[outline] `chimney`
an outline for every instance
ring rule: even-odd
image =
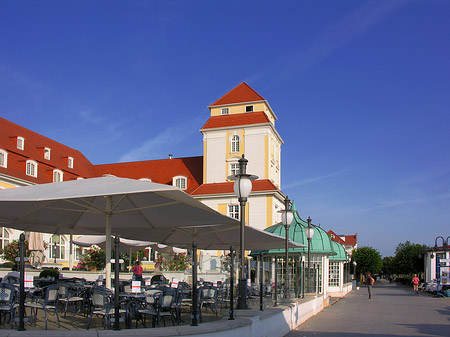
[[[169,159],[172,159],[172,154],[169,154]]]

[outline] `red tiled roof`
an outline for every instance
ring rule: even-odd
[[[8,157],[7,168],[0,168],[0,173],[35,183],[48,183],[53,181],[53,170],[58,169],[64,172],[63,180],[73,180],[79,177],[87,178],[94,176],[92,165],[88,159],[80,152],[62,144],[5,119],[0,117],[0,148],[4,150],[8,153]],[[38,163],[38,173],[37,178],[26,175],[26,160],[32,160]],[[24,137],[24,150],[17,149],[17,137]],[[44,159],[44,147],[51,148],[50,160]],[[74,165],[73,169],[68,167],[68,157],[74,158]]]
[[[356,246],[357,242],[357,234],[353,235],[345,235],[344,238],[345,243],[349,245]]]
[[[264,101],[264,98],[262,97],[247,84],[243,82],[237,86],[212,104],[209,106],[217,106],[230,104],[239,103],[259,101]]]
[[[118,163],[99,165],[95,165],[94,168],[97,175],[111,174],[115,176],[137,179],[148,178],[152,180],[152,182],[163,184],[172,185],[173,177],[178,176],[186,176],[188,180],[187,185],[186,193],[190,193],[202,183],[203,175],[203,156],[196,157],[176,158],[169,159],[142,161],[122,163]]]
[[[334,241],[341,244],[345,244],[345,241],[340,238],[334,231],[330,230],[326,233],[331,237],[331,239]]]
[[[237,114],[214,116],[210,117],[201,129],[209,129],[226,127],[237,126],[250,125],[270,123],[270,121],[267,116],[264,112],[260,111],[261,112],[254,112]]]
[[[196,196],[202,195],[223,194],[234,194],[233,182],[226,182],[222,183],[215,183],[203,184],[191,193],[191,195]],[[252,182],[252,192],[275,191],[279,189],[269,180],[256,180]]]

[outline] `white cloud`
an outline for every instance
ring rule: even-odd
[[[315,177],[307,179],[297,181],[288,183],[283,185],[284,190],[285,189],[290,189],[309,184],[317,182],[337,176],[348,172],[354,170],[352,169],[346,169],[342,170],[325,175]]]

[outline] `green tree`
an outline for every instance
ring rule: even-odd
[[[406,243],[401,243],[397,246],[394,259],[395,273],[400,274],[406,275],[417,274],[424,272],[424,258],[421,252],[428,247],[425,245],[415,244],[408,241],[404,242]]]
[[[394,257],[390,256],[383,258],[383,262],[382,273],[385,275],[391,275],[395,273],[396,272],[395,269]]]
[[[382,258],[380,253],[375,249],[371,247],[361,247],[355,250],[354,249],[352,256],[352,260],[357,262],[357,274],[363,273],[364,274],[368,272],[373,274],[377,274],[381,272],[383,264]]]

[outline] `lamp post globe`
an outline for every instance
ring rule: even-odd
[[[227,177],[229,180],[234,181],[234,191],[240,204],[240,274],[238,290],[239,288],[239,294],[237,308],[240,309],[248,309],[246,298],[247,288],[247,282],[245,272],[245,254],[244,239],[245,217],[245,205],[252,189],[252,185],[251,181],[259,178],[254,175],[246,174],[246,168],[248,161],[243,154],[239,161],[239,173]]]
[[[289,237],[289,229],[294,217],[292,209],[290,211],[291,202],[287,196],[284,201],[284,206],[285,204],[284,210],[279,211],[281,214],[282,223],[285,229],[285,286],[284,297],[287,298],[289,297],[289,259],[289,251],[288,247]]]

